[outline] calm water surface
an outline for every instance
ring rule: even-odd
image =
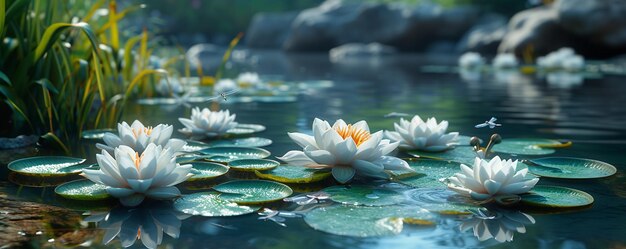
[[[298,147],[285,134],[291,131],[310,132],[312,120],[316,117],[332,121],[341,117],[348,122],[367,120],[372,130],[389,129],[397,119],[382,117],[389,112],[401,112],[435,117],[450,121],[450,130],[486,138],[495,130],[472,128],[495,115],[504,126],[496,131],[504,137],[535,137],[573,140],[574,144],[570,149],[557,150],[556,156],[568,156],[598,159],[615,165],[619,170],[616,176],[600,180],[562,181],[542,179],[540,184],[554,184],[583,190],[594,196],[596,201],[592,207],[582,211],[548,215],[533,214],[536,224],[526,226],[526,233],[516,233],[513,242],[501,243],[492,240],[481,242],[470,231],[464,232],[459,231],[460,219],[452,216],[440,219],[435,226],[422,227],[407,225],[399,236],[379,238],[357,238],[337,236],[313,230],[300,218],[288,219],[285,227],[266,221],[257,220],[257,215],[223,218],[183,217],[178,240],[164,235],[161,247],[168,248],[470,248],[626,248],[626,177],[624,171],[626,164],[626,78],[609,77],[586,79],[582,85],[570,86],[551,84],[535,76],[514,76],[507,82],[500,82],[489,77],[473,82],[463,81],[458,74],[432,73],[421,70],[424,65],[454,65],[456,58],[435,56],[410,56],[381,60],[357,60],[350,63],[330,63],[326,55],[286,55],[267,52],[239,53],[240,63],[234,66],[264,75],[278,75],[288,81],[315,80],[328,80],[334,82],[331,88],[313,90],[305,95],[300,95],[297,102],[283,103],[222,103],[222,108],[227,108],[236,113],[240,123],[262,123],[268,129],[258,136],[271,138],[274,143],[266,148],[276,157]],[[182,129],[177,117],[190,115],[190,109],[183,107],[165,108],[134,105],[127,109],[125,121],[139,119],[145,124],[168,123]],[[56,197],[52,188],[19,188],[11,183],[7,189],[9,195],[62,206],[61,197]],[[94,232],[92,247],[106,247],[100,244],[104,232],[91,227],[87,229]],[[35,236],[32,241],[36,248],[50,246],[47,236]],[[131,226],[151,217],[140,216],[123,226]],[[2,166],[0,176],[6,181],[6,167]],[[109,246],[122,247],[117,237]],[[94,149],[87,158],[94,160]],[[144,212],[159,213],[152,210],[139,210]],[[134,247],[142,247],[139,241]]]

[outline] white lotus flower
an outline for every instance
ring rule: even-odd
[[[260,78],[257,73],[249,72],[246,72],[239,74],[236,80],[239,84],[248,85],[256,85],[261,82]]]
[[[582,56],[575,54],[574,50],[570,48],[562,48],[558,50],[550,53],[537,59],[537,64],[539,68],[550,71],[559,70],[563,70],[573,72],[579,71],[584,69],[585,63],[584,59]]]
[[[170,206],[161,203],[152,204],[136,208],[117,207],[108,212],[94,212],[89,214],[84,220],[88,222],[97,222],[97,228],[106,231],[101,242],[106,246],[118,236],[122,246],[126,248],[135,244],[138,238],[146,248],[155,248],[162,243],[163,232],[173,238],[178,238],[180,234],[181,221],[191,216],[174,211]]]
[[[230,79],[220,79],[214,86],[214,93],[216,94],[228,92],[233,91],[239,88],[237,83],[234,80]]]
[[[150,143],[141,155],[130,147],[122,145],[115,149],[114,157],[109,154],[106,150],[102,150],[102,154],[97,154],[96,157],[100,169],[96,170],[88,169],[84,169],[82,175],[94,182],[107,186],[106,191],[112,196],[120,199],[121,203],[126,206],[135,206],[140,204],[146,197],[154,199],[165,200],[171,199],[180,195],[180,191],[173,185],[183,182],[193,175],[189,173],[193,165],[180,165],[175,162],[174,151],[169,148],[164,149],[160,146]]]
[[[462,233],[471,229],[475,237],[477,237],[479,241],[485,241],[491,239],[493,239],[499,242],[508,242],[513,241],[514,233],[525,233],[526,231],[525,225],[530,225],[535,223],[535,220],[532,216],[516,210],[499,210],[493,211],[480,211],[472,216],[469,220],[464,221],[460,226]]]
[[[520,165],[518,169],[518,161],[506,160],[502,160],[497,156],[488,161],[480,158],[475,158],[473,169],[463,164],[460,166],[461,172],[452,177],[448,178],[449,182],[448,187],[454,191],[480,201],[488,200],[494,197],[500,196],[517,195],[530,191],[540,179],[528,173],[528,168]]]
[[[485,60],[480,54],[473,52],[468,52],[466,53],[465,53],[460,57],[458,62],[460,67],[466,69],[479,69],[485,64]]]
[[[229,110],[222,110],[214,112],[206,108],[201,110],[197,107],[192,110],[191,119],[183,118],[179,118],[179,121],[186,127],[178,131],[184,134],[197,138],[212,137],[223,135],[229,130],[236,127],[238,123],[234,121],[236,117],[236,114],[230,115]]]
[[[304,149],[301,151],[290,151],[278,159],[293,165],[314,168],[331,168],[333,177],[342,184],[350,181],[357,174],[364,176],[386,179],[390,176],[384,170],[412,170],[406,162],[396,157],[386,156],[398,146],[398,142],[391,143],[386,139],[382,139],[383,135],[381,131],[371,134],[366,121],[360,121],[352,125],[346,124],[342,119],[337,120],[331,128],[328,122],[316,118],[313,123],[313,136],[300,133],[288,133],[291,139]]]
[[[97,143],[96,148],[107,150],[110,154],[114,154],[114,149],[122,145],[128,146],[138,153],[143,153],[148,144],[153,143],[157,145],[160,145],[165,148],[169,148],[173,151],[179,151],[185,144],[184,140],[176,139],[170,139],[173,132],[173,127],[169,125],[160,124],[154,127],[145,127],[140,121],[136,120],[129,126],[126,122],[118,123],[118,135],[111,133],[105,133],[103,139],[106,144]]]
[[[514,54],[506,53],[501,53],[503,54],[498,54],[493,60],[493,66],[497,69],[513,69],[517,67],[519,63],[517,59]]]
[[[448,150],[458,144],[457,138],[459,134],[458,132],[454,132],[446,133],[448,126],[448,121],[443,120],[438,124],[436,118],[429,118],[426,122],[419,117],[419,115],[415,115],[410,122],[402,118],[401,118],[399,123],[394,123],[395,131],[386,131],[384,136],[395,142],[399,142],[399,148],[407,150],[417,149],[425,151],[436,152]]]

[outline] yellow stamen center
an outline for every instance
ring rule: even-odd
[[[137,152],[136,152],[133,158],[132,158],[136,168],[138,171],[140,168],[140,166],[143,154],[141,157]]]
[[[357,146],[357,147],[369,139],[370,139],[371,136],[369,132],[363,129],[356,128],[350,124],[349,125],[335,128],[335,129],[340,136],[345,140],[349,137],[351,137]]]
[[[148,136],[150,136],[153,130],[153,127],[149,126],[151,127],[145,127],[142,129],[140,129],[136,130],[135,128],[131,128],[133,134],[136,139],[141,133],[145,133]]]

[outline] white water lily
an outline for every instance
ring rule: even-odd
[[[513,69],[517,67],[519,63],[517,59],[514,54],[506,53],[501,53],[503,54],[498,54],[493,60],[493,67],[496,69],[501,69],[499,70],[508,69]]]
[[[525,225],[530,225],[535,223],[535,219],[531,215],[515,210],[498,210],[492,211],[479,209],[470,219],[462,222],[459,229],[463,232],[467,231],[471,229],[475,237],[480,241],[485,241],[491,239],[493,239],[499,242],[508,242],[513,241],[514,233],[525,233],[526,231]]]
[[[237,83],[234,80],[230,79],[220,79],[214,86],[214,94],[218,94],[232,91],[237,90],[239,87]]]
[[[460,57],[458,62],[460,67],[464,69],[480,69],[485,63],[485,59],[479,54],[475,52],[468,52],[466,53],[465,53]]]
[[[173,132],[173,127],[169,125],[160,124],[154,127],[145,127],[140,121],[136,120],[129,126],[126,122],[118,123],[118,135],[111,133],[105,133],[103,137],[104,144],[97,143],[96,147],[100,149],[107,150],[110,154],[114,154],[114,149],[122,145],[128,146],[138,153],[143,153],[146,147],[151,143],[162,146],[164,148],[169,148],[175,152],[180,150],[185,144],[184,140],[176,139],[170,139]]]
[[[190,173],[192,165],[180,165],[175,162],[174,151],[169,148],[164,149],[160,146],[150,143],[141,155],[130,147],[122,145],[115,148],[114,157],[105,150],[102,150],[102,154],[97,154],[96,157],[100,169],[96,170],[90,169],[84,169],[82,175],[94,182],[108,186],[105,191],[112,196],[120,199],[121,203],[126,206],[138,206],[146,197],[161,200],[168,200],[179,196],[180,192],[174,185],[182,182],[192,176]]]
[[[191,119],[183,118],[179,118],[179,121],[186,127],[178,131],[182,133],[196,138],[213,137],[219,136],[224,134],[229,130],[236,127],[238,123],[234,121],[236,117],[236,114],[230,115],[229,110],[212,111],[207,108],[200,110],[198,106],[192,110]]]
[[[333,177],[339,182],[344,183],[349,181],[357,174],[364,176],[386,179],[390,177],[384,170],[412,170],[406,162],[398,158],[387,155],[393,151],[398,146],[398,142],[391,143],[388,139],[384,139],[381,131],[371,134],[366,121],[360,121],[352,125],[346,123],[340,119],[335,122],[332,127],[328,122],[316,118],[313,123],[313,136],[300,133],[288,133],[289,137],[296,143],[303,148],[303,151],[292,150],[287,153],[279,159],[293,165],[314,168],[331,168]]]
[[[239,84],[246,85],[251,85],[253,86],[258,84],[262,82],[260,79],[260,78],[257,73],[249,72],[245,72],[240,74],[239,74],[236,80]]]
[[[401,118],[399,123],[394,123],[395,131],[385,131],[385,137],[395,142],[399,142],[399,148],[407,150],[415,149],[432,152],[444,151],[452,148],[459,143],[457,140],[459,133],[455,132],[446,133],[448,126],[448,121],[443,120],[439,124],[434,117],[430,118],[425,121],[420,118],[419,115],[415,115],[410,121]]]
[[[483,201],[492,199],[493,197],[504,196],[517,195],[525,193],[529,191],[535,186],[539,179],[528,172],[528,168],[518,165],[518,161],[506,160],[502,160],[497,156],[488,161],[480,158],[475,158],[473,169],[462,163],[460,167],[461,172],[452,177],[448,178],[449,182],[448,187],[452,190],[463,195],[469,196],[476,200]]]

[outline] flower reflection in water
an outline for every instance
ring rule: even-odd
[[[473,214],[470,219],[464,221],[460,226],[460,230],[464,232],[469,230],[473,230],[474,235],[478,240],[483,241],[493,239],[499,242],[512,242],[515,233],[526,233],[525,225],[535,224],[535,220],[531,215],[515,210],[509,210],[494,208],[490,209],[482,208],[477,210],[472,210]]]
[[[584,79],[583,75],[579,73],[565,72],[552,72],[547,74],[546,79],[547,82],[550,87],[564,89],[568,89],[576,87],[583,85]]]
[[[179,213],[172,208],[170,204],[157,202],[133,208],[119,207],[113,209],[108,212],[89,212],[89,216],[84,219],[88,222],[97,222],[98,228],[106,230],[102,243],[106,245],[110,243],[115,237],[119,237],[122,247],[130,247],[139,239],[144,246],[148,248],[155,248],[162,243],[164,233],[173,238],[178,238],[180,233],[181,221],[189,217],[190,215]]]

